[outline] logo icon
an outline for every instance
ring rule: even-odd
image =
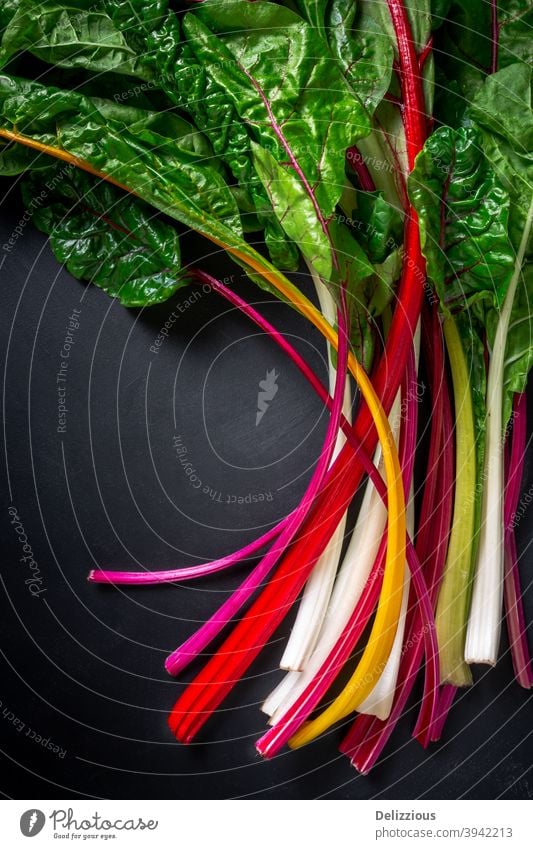
[[[30,809],[22,814],[20,821],[20,828],[23,835],[27,837],[33,837],[40,833],[45,824],[46,818],[44,813],[37,809]]]
[[[279,375],[274,369],[267,371],[265,379],[261,380],[259,383],[260,390],[258,394],[256,420],[256,427],[260,422],[278,391],[278,386],[276,382]]]

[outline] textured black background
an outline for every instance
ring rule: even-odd
[[[166,727],[166,715],[184,684],[170,679],[163,670],[163,657],[213,611],[244,574],[243,569],[187,585],[123,590],[88,585],[85,575],[94,565],[129,568],[185,565],[232,551],[287,513],[303,491],[324,432],[325,417],[316,396],[274,345],[214,294],[202,295],[190,309],[184,304],[191,291],[180,291],[171,302],[148,311],[127,311],[97,289],[80,284],[58,265],[44,239],[29,223],[11,251],[0,250],[2,299],[0,329],[6,452],[1,461],[2,612],[1,616],[0,729],[3,795],[16,798],[108,797],[113,798],[419,798],[520,798],[533,796],[532,697],[514,683],[504,635],[502,660],[493,671],[479,670],[475,686],[464,693],[453,709],[442,742],[425,753],[408,737],[416,715],[413,708],[401,723],[371,777],[360,777],[337,750],[342,731],[335,729],[309,747],[262,763],[253,746],[265,724],[258,705],[282,675],[276,667],[291,623],[287,621],[193,747],[178,746]],[[202,265],[221,276],[232,275],[235,289],[260,302],[265,315],[288,334],[318,372],[325,376],[324,346],[314,331],[290,309],[258,292],[222,254],[204,255],[207,243],[187,238],[186,260],[202,256]],[[67,433],[57,434],[56,378],[67,321],[73,307],[82,311],[69,363]],[[47,590],[36,600],[28,594],[20,548],[7,511],[10,504],[18,509]],[[171,441],[179,433],[200,480],[222,494],[221,503],[192,488],[177,461]],[[4,244],[23,214],[16,189],[3,183],[0,245]],[[272,367],[279,371],[279,392],[258,428],[255,424],[258,383]],[[527,511],[517,530],[525,580],[532,585],[531,516]],[[180,303],[184,311],[157,355],[149,351],[160,328]],[[272,492],[272,502],[243,505],[224,503],[225,497]],[[67,751],[62,759],[26,736],[28,727]],[[527,492],[533,485],[531,453],[522,488]],[[529,621],[533,620],[533,591],[525,597]],[[20,733],[9,719],[12,712],[26,727]]]

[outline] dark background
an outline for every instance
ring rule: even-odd
[[[3,795],[15,798],[315,798],[520,798],[533,796],[532,699],[514,681],[504,633],[501,660],[495,670],[477,670],[475,683],[453,707],[442,741],[426,753],[409,736],[416,714],[414,706],[404,718],[370,777],[359,776],[336,750],[342,734],[338,727],[308,747],[263,763],[253,747],[265,724],[258,706],[282,675],[277,667],[290,624],[288,620],[205,729],[198,743],[187,748],[175,743],[165,719],[183,685],[164,673],[163,657],[208,617],[245,573],[245,569],[179,586],[118,589],[88,585],[86,575],[95,565],[119,568],[167,568],[199,562],[235,550],[286,514],[301,496],[324,435],[325,419],[319,400],[274,344],[212,293],[187,306],[192,290],[182,290],[168,303],[146,311],[126,310],[97,289],[75,281],[55,260],[43,236],[29,223],[11,251],[0,250],[2,298],[0,332],[6,453],[2,453],[0,523],[3,558],[1,596],[0,740]],[[233,274],[232,286],[260,303],[263,313],[287,334],[323,377],[326,373],[324,344],[311,327],[288,308],[256,290],[227,259],[199,239],[185,239],[186,261],[200,256],[203,267],[222,277]],[[82,311],[68,365],[66,434],[57,434],[57,375],[66,326],[74,307]],[[29,594],[18,541],[7,512],[15,505],[42,573],[44,592],[36,599]],[[522,559],[528,621],[533,620],[531,521],[527,511],[516,532]],[[2,183],[0,246],[7,241],[24,212],[13,184]],[[179,434],[200,480],[222,496],[219,502],[192,488],[174,454],[173,437]],[[277,370],[279,391],[259,426],[255,426],[258,383],[272,367]],[[181,316],[157,354],[149,351],[162,325],[181,306]],[[272,501],[239,505],[225,500],[262,492],[272,493]],[[25,734],[29,728],[67,753],[62,758]],[[523,483],[524,492],[533,491],[531,450]]]

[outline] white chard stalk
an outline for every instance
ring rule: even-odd
[[[346,525],[347,513],[345,513],[307,581],[292,630],[280,663],[281,669],[292,670],[300,670],[304,668],[314,648],[323,623],[340,560]],[[334,300],[328,289],[316,274],[311,271],[323,315],[332,326],[336,323],[336,308]],[[351,408],[352,398],[349,378],[347,378],[342,413],[351,424]],[[336,370],[331,361],[331,350],[328,344],[329,390],[333,396],[336,378]],[[331,462],[335,460],[345,443],[345,436],[339,431]]]
[[[484,474],[485,487],[482,498],[481,524],[478,556],[471,607],[466,638],[465,659],[468,664],[477,663],[495,665],[498,655],[502,614],[504,559],[503,536],[504,443],[503,438],[503,387],[506,343],[511,313],[533,220],[533,203],[532,199],[516,259],[513,273],[506,295],[497,326],[488,372],[486,409],[487,413],[486,448]]]

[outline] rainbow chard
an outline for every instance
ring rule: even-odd
[[[19,175],[26,204],[46,185],[45,198],[33,210],[34,223],[48,234],[54,254],[77,277],[91,281],[126,307],[158,304],[186,284],[208,286],[249,318],[289,356],[330,411],[323,446],[301,501],[275,526],[234,553],[205,564],[151,572],[93,571],[92,582],[138,584],[192,580],[262,554],[240,585],[202,627],[168,657],[165,668],[174,675],[200,654],[232,619],[240,619],[177,701],[168,722],[179,741],[190,742],[247,670],[303,591],[302,601],[281,664],[291,670],[263,705],[272,726],[257,745],[263,755],[302,745],[356,711],[360,713],[340,748],[363,773],[372,767],[396,726],[424,666],[424,686],[413,736],[424,746],[439,737],[457,687],[471,682],[469,662],[496,662],[503,590],[514,665],[519,683],[528,688],[532,682],[512,524],[517,501],[524,437],[523,393],[533,358],[531,339],[533,124],[527,56],[532,13],[526,0],[506,4],[481,0],[205,0],[176,7],[167,0],[11,0],[0,5],[0,174]],[[248,303],[200,269],[182,268],[177,225],[198,232],[237,262],[251,280],[292,305],[321,332],[328,344],[329,388],[324,387],[292,345]],[[412,498],[417,423],[419,327],[433,410],[421,501]],[[364,474],[367,486],[351,539],[340,562],[348,510]],[[320,303],[321,313],[283,272],[306,268]],[[341,688],[335,682],[369,627],[364,647]],[[513,404],[515,417],[504,488],[504,436]],[[352,414],[348,370],[359,386]]]

